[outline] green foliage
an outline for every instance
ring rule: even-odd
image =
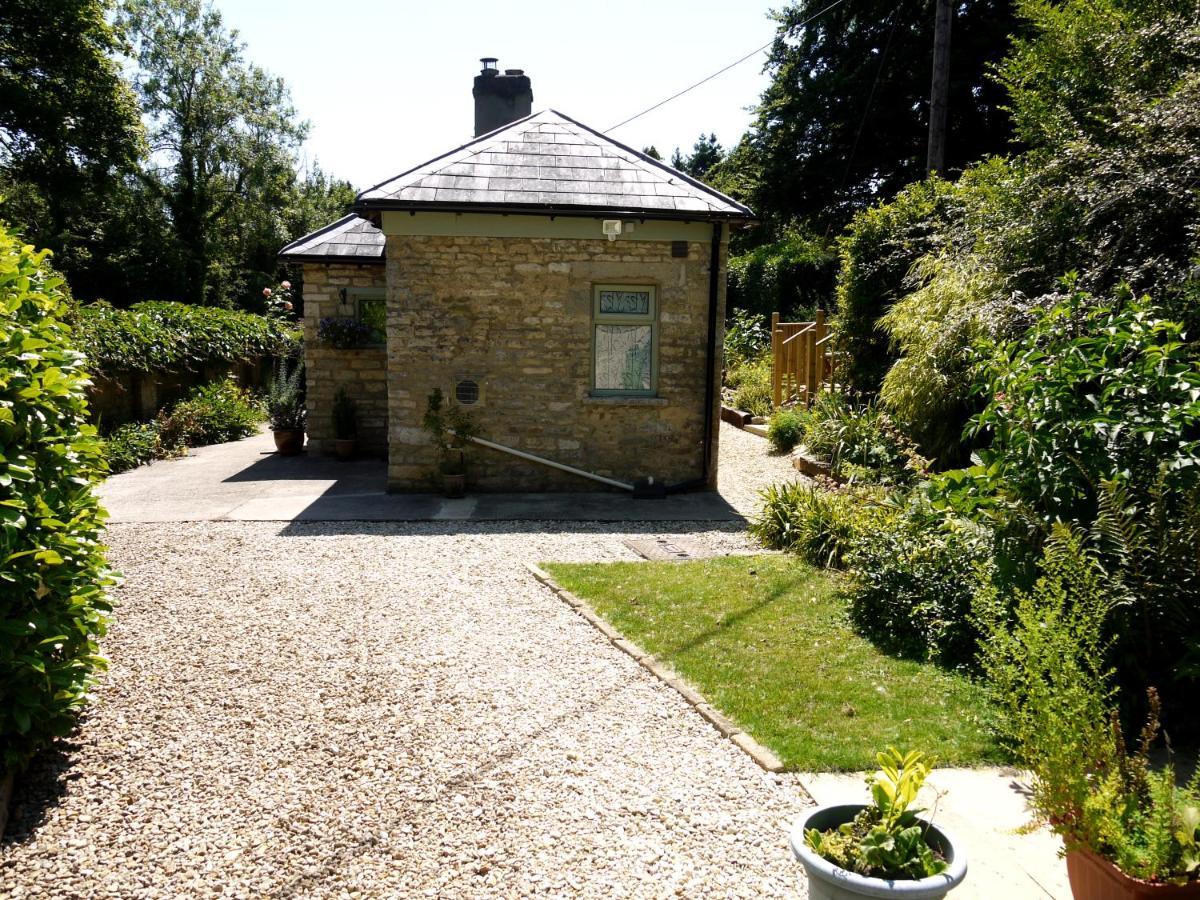
[[[64,321],[69,306],[62,279],[51,272],[42,253],[20,244],[10,232],[0,227],[0,697],[0,769],[18,769],[55,737],[67,734],[86,701],[95,670],[104,666],[98,647],[110,608],[106,591],[114,582],[100,544],[104,514],[91,489],[105,466],[94,428],[87,424],[83,356],[71,348],[70,330]]]
[[[167,302],[144,302],[123,311],[101,303],[78,307],[73,314],[78,346],[86,354],[90,371],[100,374],[178,370],[199,370],[210,364],[251,361],[264,356],[290,356],[299,353],[299,335],[289,323],[253,314]]]
[[[465,474],[464,449],[470,444],[473,437],[479,436],[479,427],[473,415],[454,401],[446,402],[440,388],[435,388],[427,400],[427,408],[422,421],[424,429],[430,434],[439,453],[439,467],[442,475]]]
[[[772,225],[795,218],[839,230],[857,210],[890,196],[925,174],[929,121],[924,113],[929,95],[931,21],[928,4],[915,1],[868,0],[826,10],[822,0],[797,0],[772,14],[779,25],[766,67],[771,80],[758,105],[747,143],[754,154],[751,206]],[[970,0],[956,7],[952,53],[948,171],[958,171],[971,162],[1006,149],[1011,127],[1002,109],[1003,90],[989,75],[989,68],[1001,60],[1014,27],[1012,5],[1004,0]]]
[[[816,309],[829,307],[832,301],[838,260],[831,241],[793,228],[787,228],[779,240],[731,257],[728,262],[728,305],[730,309],[745,310],[765,318],[774,312],[780,313],[788,320],[811,318]]]
[[[1200,775],[1184,788],[1177,787],[1171,767],[1152,773],[1149,753],[1159,734],[1159,700],[1153,688],[1148,693],[1148,716],[1134,753],[1129,754],[1114,704],[1113,671],[1104,663],[1110,645],[1105,622],[1122,598],[1112,590],[1100,560],[1086,549],[1083,534],[1059,523],[1046,544],[1040,566],[1041,576],[1032,590],[1009,597],[994,589],[981,590],[975,609],[984,634],[981,659],[993,698],[1001,713],[1000,730],[1034,774],[1031,809],[1063,837],[1068,848],[1085,847],[1111,860],[1129,875],[1148,881],[1184,883],[1200,879]]]
[[[976,359],[973,348],[979,339],[990,335],[985,317],[986,304],[993,292],[995,275],[981,268],[973,258],[927,256],[918,261],[913,272],[922,285],[898,301],[878,320],[899,356],[884,377],[879,394],[880,403],[894,415],[906,433],[912,435],[923,453],[943,465],[962,461],[963,429],[978,403],[974,397],[973,369]]]
[[[769,352],[733,365],[727,370],[725,382],[729,393],[729,402],[734,408],[745,411],[757,416],[769,416],[773,406],[772,380],[773,376],[773,362],[771,356]]]
[[[726,367],[731,368],[739,366],[750,360],[758,359],[770,345],[771,337],[766,318],[745,310],[734,310],[728,321],[724,335],[724,354]]]
[[[814,486],[799,482],[786,482],[768,486],[762,493],[762,509],[749,525],[749,532],[767,548],[794,552],[807,562],[823,567],[838,569],[844,568],[847,555],[865,535],[887,526],[895,512],[881,502],[876,493],[862,488],[843,488],[836,485]]]
[[[238,265],[239,243],[279,249],[281,232],[271,210],[285,204],[295,183],[294,152],[306,135],[307,125],[298,122],[285,83],[244,59],[245,45],[226,27],[218,10],[200,0],[128,0],[120,18],[134,45],[138,71],[135,82],[143,113],[150,123],[150,142],[158,152],[153,165],[141,173],[142,180],[163,202],[179,252],[180,299],[197,304],[228,305],[270,279],[267,272],[250,274]]]
[[[150,422],[123,424],[104,439],[103,446],[110,474],[117,474],[155,460],[172,458],[186,453],[186,449],[239,439],[253,434],[264,417],[262,404],[230,379],[198,387],[172,408],[163,410]]]
[[[974,595],[980,584],[995,578],[994,540],[989,530],[934,510],[916,493],[901,510],[860,532],[844,557],[853,577],[848,588],[851,619],[859,631],[890,652],[918,659],[934,661],[946,667],[970,666],[975,660],[978,632],[970,616]]]
[[[144,145],[142,126],[133,91],[121,75],[121,65],[115,57],[122,47],[122,37],[110,22],[112,0],[8,0],[0,6],[0,169],[0,193],[6,197],[5,218],[18,224],[26,240],[53,251],[59,270],[71,271],[91,265],[90,245],[103,235],[113,194],[119,190],[119,181],[133,170]]]
[[[156,459],[164,458],[167,454],[160,441],[159,423],[155,421],[149,422],[132,422],[121,425],[103,440],[103,450],[108,463],[109,474],[118,474],[145,464]]]
[[[906,485],[925,473],[928,463],[917,453],[912,441],[895,427],[886,413],[881,412],[873,402],[864,402],[848,394],[836,391],[820,392],[811,406],[800,413],[803,443],[807,449],[830,462],[835,476],[888,485]]]
[[[674,151],[670,164],[674,168],[697,179],[706,180],[709,173],[723,158],[724,152],[714,133],[707,135],[701,134],[696,141],[690,154],[684,155],[678,148]]]
[[[176,404],[169,412],[159,414],[160,438],[168,447],[196,447],[236,440],[254,434],[263,419],[263,410],[258,401],[231,379],[227,379],[197,388],[188,398]]]
[[[335,396],[332,414],[335,438],[342,440],[354,439],[357,435],[357,403],[347,394],[345,387],[340,387]]]
[[[925,826],[916,816],[922,810],[914,806],[919,790],[933,767],[919,751],[902,754],[893,747],[877,756],[880,770],[867,780],[873,801],[850,822],[824,832],[814,829],[805,831],[805,842],[812,850],[841,868],[861,875],[892,880],[915,880],[938,874],[946,869],[948,863],[935,853],[925,839]]]
[[[788,453],[800,443],[803,435],[803,421],[801,413],[794,408],[784,408],[776,411],[769,421],[767,432],[768,440],[773,450],[777,453]]]
[[[304,367],[302,363],[298,362],[290,366],[281,362],[268,384],[264,397],[264,402],[270,427],[274,430],[299,430],[305,427],[307,415],[305,402]]]

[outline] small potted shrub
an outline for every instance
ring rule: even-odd
[[[265,401],[269,422],[272,429],[277,450],[282,456],[298,455],[304,447],[306,415],[302,385],[303,367],[297,363],[290,373],[285,375],[282,370],[278,370],[267,386]]]
[[[977,599],[977,615],[983,629],[981,661],[1000,715],[999,725],[1020,760],[1033,774],[1030,809],[1062,838],[1071,888],[1075,900],[1119,900],[1200,898],[1200,770],[1187,785],[1178,785],[1171,765],[1154,771],[1149,753],[1160,732],[1158,694],[1148,688],[1147,719],[1131,752],[1124,736],[1108,660],[1113,640],[1106,635],[1105,621],[1121,596],[1100,563],[1085,548],[1082,535],[1063,525],[1056,525],[1044,551],[1040,577],[1032,590],[1005,597],[993,585]]]
[[[428,398],[423,425],[432,437],[439,453],[438,473],[445,495],[452,498],[462,497],[465,492],[466,481],[465,448],[472,438],[478,434],[478,429],[473,417],[454,402],[446,403],[440,388],[435,388]]]
[[[338,389],[334,402],[332,414],[335,440],[335,452],[338,459],[343,460],[350,460],[354,455],[356,446],[357,430],[357,406],[354,400],[349,397],[344,387]]]
[[[913,806],[918,792],[930,770],[921,752],[902,754],[892,747],[877,756],[881,769],[867,780],[873,803],[821,806],[809,813],[791,833],[792,850],[804,866],[808,876],[809,900],[841,900],[852,897],[899,897],[932,900],[943,897],[965,879],[966,856],[945,831],[916,816],[922,810]]]

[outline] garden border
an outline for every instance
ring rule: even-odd
[[[666,664],[624,637],[622,633],[605,620],[583,600],[561,586],[547,573],[534,563],[525,563],[526,568],[534,578],[555,594],[609,640],[614,646],[631,657],[661,682],[674,690],[724,737],[728,739],[764,770],[771,773],[783,772],[784,764],[772,751],[762,745],[706,701],[704,697],[681,676]]]

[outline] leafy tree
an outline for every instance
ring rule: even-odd
[[[661,161],[662,157],[660,153],[654,145],[651,145],[644,147],[642,152],[653,159]]]
[[[691,154],[684,156],[678,147],[673,153],[671,163],[672,167],[696,178],[706,180],[709,173],[723,158],[724,152],[714,133],[707,135],[701,134],[694,145]]]
[[[928,0],[865,0],[836,7],[802,27],[801,23],[828,5],[822,0],[798,0],[775,15],[779,28],[766,65],[772,81],[760,100],[748,143],[759,171],[751,204],[759,214],[777,222],[797,217],[835,229],[847,222],[854,212],[923,177],[926,157],[933,12]],[[953,172],[1008,145],[1012,128],[1003,107],[1004,89],[987,75],[1008,48],[1008,36],[1016,27],[1011,0],[966,0],[957,5],[952,42],[947,168]]]
[[[123,46],[117,31],[107,20],[112,7],[108,0],[8,0],[0,6],[0,192],[6,196],[5,216],[20,228],[27,240],[55,251],[58,265],[68,271],[87,264],[87,244],[102,232],[120,175],[133,170],[144,143],[135,98],[113,57]]]
[[[149,127],[152,156],[141,180],[163,200],[181,255],[180,298],[193,303],[226,304],[246,293],[251,279],[246,260],[279,235],[270,220],[287,199],[295,178],[293,154],[306,132],[306,125],[297,121],[285,83],[244,59],[244,44],[224,24],[220,13],[203,0],[129,0],[121,17],[135,43],[139,69],[135,83]]]

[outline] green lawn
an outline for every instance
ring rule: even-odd
[[[928,665],[888,656],[851,630],[838,589],[839,576],[813,568],[785,556],[725,558],[679,563],[546,564],[542,566],[564,587],[582,597],[629,638],[670,665],[694,684],[712,704],[777,753],[789,769],[809,771],[858,770],[874,767],[874,752],[889,745],[932,753],[940,765],[972,765],[1001,759],[985,725],[987,709],[979,687],[967,678]]]

